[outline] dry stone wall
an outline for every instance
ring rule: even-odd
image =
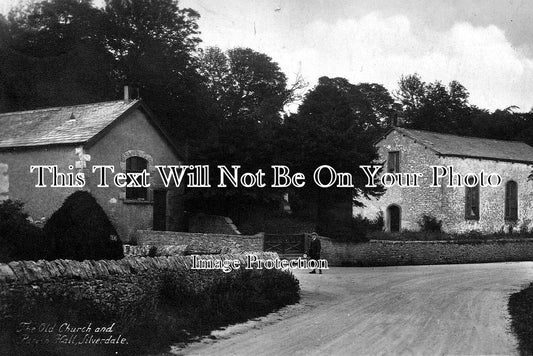
[[[251,236],[247,235],[214,234],[165,231],[138,230],[136,236],[137,244],[141,246],[145,245],[154,246],[183,245],[187,245],[189,251],[195,251],[217,253],[237,253],[245,251],[263,251],[263,235],[261,234]]]
[[[62,260],[46,261],[42,260],[36,261],[16,261],[6,264],[0,263],[0,283],[15,283],[28,284],[48,281],[69,279],[82,280],[104,279],[110,276],[119,275],[141,274],[145,272],[156,271],[168,271],[190,269],[193,260],[192,256],[166,256],[162,257],[130,257],[119,260],[88,260],[84,261]],[[239,259],[244,266],[246,262],[246,254],[225,254],[223,255],[206,255],[201,257],[205,259]],[[258,252],[259,258],[266,259],[279,257],[276,253],[268,252]]]
[[[514,261],[533,261],[533,240],[523,239],[516,239],[477,241],[396,241],[374,240],[364,243],[337,242],[327,238],[321,238],[322,244],[322,252],[321,257],[327,259],[330,266],[352,265],[359,266],[415,265],[478,263]]]

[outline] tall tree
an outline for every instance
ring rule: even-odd
[[[224,52],[216,47],[208,47],[200,56],[200,64],[199,69],[210,97],[210,114],[216,116],[210,121],[217,124],[205,133],[204,139],[193,148],[193,155],[196,161],[213,166],[213,172],[217,172],[216,165],[240,165],[240,172],[255,172],[261,168],[266,174],[267,179],[271,177],[271,165],[276,163],[276,136],[281,124],[283,107],[292,97],[294,86],[288,88],[286,76],[280,69],[277,63],[268,56],[248,48],[235,48]],[[254,205],[273,203],[281,199],[282,192],[266,188],[246,188],[241,186],[237,188],[230,187],[217,190],[209,189],[192,191],[190,204],[197,204],[194,208],[218,213],[230,211],[237,220]],[[218,174],[212,174],[214,185],[218,180]],[[265,181],[268,187],[270,181]]]
[[[102,11],[93,7],[88,0],[55,0],[35,3],[12,11],[0,34],[0,86],[10,102],[6,106],[6,110],[30,109],[37,107],[83,103],[110,99],[114,93],[114,85],[109,80],[109,75],[112,71],[113,58],[104,46],[103,17]]]
[[[332,236],[350,234],[352,204],[358,204],[360,197],[380,194],[381,190],[366,187],[365,175],[358,165],[369,164],[378,158],[373,142],[387,125],[381,113],[392,111],[392,97],[378,85],[372,84],[353,85],[343,78],[335,78],[321,77],[317,86],[306,95],[297,114],[286,119],[281,147],[286,152],[286,156],[291,168],[304,174],[310,181],[302,188],[295,191],[298,196],[316,207],[317,228],[322,233]],[[319,188],[312,180],[315,169],[322,165],[329,165],[339,172],[349,173],[353,178],[354,188]],[[379,106],[383,110],[374,110]]]
[[[194,10],[179,8],[177,0],[107,0],[103,9],[93,7],[91,0],[51,0],[33,3],[11,13],[5,26],[0,26],[0,93],[9,99],[5,110],[16,110],[50,106],[86,103],[120,98],[123,85],[128,84],[137,88],[140,95],[156,113],[176,141],[183,142],[183,138],[194,138],[202,135],[210,117],[204,113],[206,95],[197,71],[197,49],[199,41],[197,20],[199,16]]]
[[[469,94],[465,87],[456,81],[450,82],[448,86],[443,85],[440,81],[429,83],[423,82],[418,74],[412,74],[414,75],[402,76],[398,84],[399,88],[395,93],[396,98],[398,99],[402,107],[402,114],[406,120],[405,124],[410,127],[420,129],[441,132],[461,134],[468,134],[475,131],[472,126],[472,116],[476,109],[469,104],[468,100]]]
[[[216,100],[226,119],[250,120],[260,122],[280,122],[282,109],[292,98],[295,88],[289,89],[286,75],[281,70],[278,64],[265,54],[257,52],[249,48],[233,48],[224,53],[218,47],[208,47],[200,58],[200,70],[207,80],[207,84],[211,93]]]
[[[190,8],[179,8],[177,0],[106,0],[105,8],[106,26],[106,44],[116,61],[116,81],[131,84],[138,89],[140,95],[160,117],[163,123],[173,136],[179,138],[195,138],[202,134],[205,127],[203,105],[203,95],[200,78],[197,73],[197,52],[200,41],[197,22],[200,14]]]

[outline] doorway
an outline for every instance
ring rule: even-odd
[[[390,205],[387,209],[388,220],[389,230],[391,232],[399,232],[401,227],[401,216],[400,207],[396,205]]]
[[[167,190],[154,190],[153,211],[153,230],[158,231],[165,231],[166,229],[167,202]]]

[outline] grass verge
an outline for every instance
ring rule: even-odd
[[[508,306],[509,313],[511,317],[511,327],[518,340],[518,350],[521,355],[533,355],[533,283],[522,290],[511,295],[509,299]]]
[[[117,276],[102,280],[59,282],[29,287],[14,291],[3,290],[8,297],[3,299],[5,315],[0,314],[0,355],[135,355],[164,352],[173,343],[186,342],[198,336],[209,334],[214,329],[264,315],[299,300],[299,283],[292,273],[278,270],[255,270],[239,269],[226,274],[218,270],[189,270],[133,275],[126,279]],[[111,341],[97,344],[88,341],[98,339]],[[91,329],[71,331],[76,327],[87,327]],[[95,331],[103,326],[106,330]],[[126,340],[125,344],[118,344],[122,340]]]

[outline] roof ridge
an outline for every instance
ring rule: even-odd
[[[125,102],[122,100],[112,100],[114,101],[109,101],[89,103],[83,104],[69,105],[52,107],[37,109],[25,110],[21,111],[17,111],[2,113],[0,113],[0,117],[5,116],[17,114],[25,114],[38,112],[53,111],[58,111],[62,109],[79,107],[83,106],[87,106],[107,104],[121,102]],[[128,105],[138,101],[138,99],[134,99],[127,103]]]
[[[473,139],[486,140],[504,142],[512,142],[525,144],[529,146],[528,144],[522,141],[518,140],[507,140],[490,138],[473,136],[459,135],[458,134],[444,133],[433,131],[425,130],[413,129],[401,127],[397,127],[397,129],[404,130],[411,132],[421,132],[440,135],[459,137],[464,138]]]

